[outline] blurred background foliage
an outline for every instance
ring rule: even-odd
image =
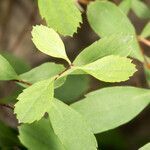
[[[23,73],[45,62],[52,61],[52,62],[61,63],[59,62],[65,63],[64,61],[48,57],[45,55],[37,51],[31,40],[31,34],[32,26],[37,24],[46,23],[40,18],[39,14],[36,0],[0,0],[0,53],[8,59],[11,64],[15,69],[18,74]],[[148,108],[147,108],[137,117],[129,123],[118,128],[110,131],[105,132],[96,136],[99,144],[99,148],[103,150],[136,150],[143,145],[150,141],[150,112]],[[65,84],[61,87],[57,88],[55,92],[55,96],[68,104],[70,104],[84,97],[84,94],[96,89],[110,86],[123,85],[128,85],[145,88],[149,88],[148,82],[150,82],[146,77],[144,69],[142,64],[134,59],[134,62],[139,70],[129,81],[116,84],[105,83],[96,80],[87,75],[77,76],[72,75],[67,78]],[[21,86],[15,84],[9,81],[10,82],[0,82],[0,104],[4,104],[0,108],[0,149],[4,150],[11,149],[17,150],[20,149],[25,149],[21,144],[18,139],[17,124],[18,124],[12,109],[13,104],[16,102],[16,97],[22,90]],[[83,23],[79,25],[81,26],[73,37],[62,37],[66,47],[68,56],[72,60],[86,47],[92,43],[99,38],[92,30],[87,20],[85,12],[82,16],[83,20]],[[131,10],[128,15],[130,19],[134,25],[138,34],[140,33],[145,25],[149,19],[141,18]],[[144,45],[140,43],[142,47],[144,55],[150,56],[149,47]],[[86,11],[86,5],[90,0],[80,0],[82,6]],[[150,0],[143,0],[145,4],[149,7],[150,5]],[[114,0],[113,3],[119,4],[121,0]],[[150,71],[147,67],[146,71],[148,76],[150,76]],[[10,106],[5,107],[5,104],[9,104]]]

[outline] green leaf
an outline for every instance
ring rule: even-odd
[[[128,13],[132,5],[132,0],[122,0],[122,1],[119,6],[119,7],[125,14],[129,14]]]
[[[138,150],[150,150],[150,143],[147,144]]]
[[[16,72],[18,74],[20,74],[28,71],[29,69],[30,71],[30,66],[28,62],[22,58],[18,57],[11,53],[6,51],[2,51],[1,53],[3,57],[5,57],[8,61],[9,59],[9,62]]]
[[[33,36],[32,40],[35,45],[37,48],[38,49],[42,52],[48,55],[53,57],[65,59],[69,64],[71,63],[67,56],[65,51],[65,47],[61,39],[57,33],[51,28],[45,27],[47,26],[39,25],[35,25],[37,26],[33,27],[32,34],[32,38]]]
[[[52,127],[55,133],[58,137],[59,139],[66,149],[67,150],[96,150],[97,145],[96,140],[94,136],[90,130],[86,122],[79,113],[74,110],[70,107],[66,105],[62,102],[56,99],[53,101],[53,105],[49,112],[49,116],[52,124]]]
[[[89,88],[89,77],[86,75],[72,75],[68,76],[66,81],[63,86],[62,86],[59,88],[55,90],[55,97],[59,99],[64,102],[69,104],[74,102],[80,98],[83,94],[85,94]]]
[[[148,22],[144,28],[140,36],[145,38],[150,37],[150,22]]]
[[[39,66],[34,68],[28,72],[24,73],[20,75],[19,76],[21,80],[22,78],[22,80],[33,84],[33,83],[43,80],[51,78],[57,75],[66,69],[65,68],[63,65],[62,65],[49,62],[45,63],[44,63]]]
[[[106,1],[99,1],[97,0],[96,2],[92,2],[88,7],[87,16],[88,16],[88,20],[91,26],[96,33],[101,37],[107,37],[113,34],[120,34],[129,35],[133,36],[132,46],[132,50],[130,56],[136,58],[141,61],[143,61],[143,59],[136,37],[135,30],[133,26],[125,14],[114,4],[110,2]],[[99,15],[94,15],[97,14]]]
[[[18,76],[12,67],[6,59],[1,55],[0,56],[0,80],[9,80],[18,79]]]
[[[53,84],[54,84],[52,79],[48,79],[50,80],[46,80],[38,82],[34,84],[28,88],[24,90],[23,89],[23,93],[21,93],[17,99],[20,100],[16,103],[15,108],[15,110],[14,110],[17,115],[17,119],[18,119],[20,123],[31,123],[36,120],[40,120],[43,116],[45,112],[47,112],[51,105],[54,93],[54,89]]]
[[[35,150],[65,150],[63,146],[60,142],[58,138],[55,134],[52,128],[49,120],[44,118],[37,122],[35,122],[33,123],[29,125],[30,124],[24,124],[19,127],[19,134],[20,132],[19,138],[22,144],[24,144],[28,149]]]
[[[139,18],[148,19],[150,18],[150,8],[143,2],[139,0],[132,0],[132,8],[134,12]]]
[[[115,128],[128,122],[136,116],[149,104],[150,100],[150,92],[149,90],[131,87],[109,87],[111,88],[106,88],[95,91],[87,95],[86,94],[86,98],[70,106],[83,115],[88,122],[92,129],[94,133],[98,133],[106,131]]]
[[[135,65],[131,63],[131,60],[127,58],[113,55],[111,55],[109,56],[103,57],[103,58],[82,67],[80,67],[82,70],[93,76],[99,80],[107,82],[116,82],[125,81],[129,79],[129,77],[133,75],[136,70],[135,67]]]
[[[99,59],[105,56],[112,55],[128,56],[130,54],[132,46],[131,44],[133,39],[133,36],[124,35],[120,34],[122,35],[114,34],[116,35],[113,35],[106,37],[103,38],[91,45],[84,50],[78,55],[73,63],[75,65],[84,65],[90,63]]]
[[[39,10],[40,8],[40,13],[43,19],[44,17],[46,21],[48,26],[53,28],[60,33],[64,35],[73,35],[73,33],[77,31],[77,27],[78,27],[80,22],[82,21],[81,14],[77,7],[75,5],[75,1],[73,0],[38,0]]]
[[[67,76],[63,77],[59,79],[55,80],[54,85],[54,89],[56,89],[60,87],[65,83]]]

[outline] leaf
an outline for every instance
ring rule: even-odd
[[[56,89],[60,87],[64,84],[66,80],[66,76],[64,77],[63,77],[59,79],[55,80],[54,85],[54,89]]]
[[[24,124],[19,127],[19,134],[20,132],[19,138],[22,144],[24,144],[28,149],[37,150],[65,150],[63,146],[60,142],[58,138],[55,134],[48,119],[44,119],[44,118],[37,122],[35,122],[29,125],[30,124]]]
[[[150,22],[148,22],[144,28],[140,36],[145,38],[150,37]]]
[[[72,103],[79,99],[89,88],[89,77],[86,75],[69,75],[67,78],[66,83],[65,81],[64,85],[59,88],[55,90],[55,97],[68,104]]]
[[[18,74],[22,74],[20,73],[27,72],[29,69],[30,71],[30,66],[28,62],[22,58],[18,57],[17,57],[13,54],[9,52],[5,51],[0,53],[2,54],[2,56],[8,60],[9,60],[9,62],[16,72]]]
[[[148,19],[150,18],[150,8],[148,7],[147,6],[145,3],[139,0],[132,0],[132,8],[134,12],[139,18]]]
[[[1,55],[0,56],[0,80],[9,80],[18,79],[18,76],[12,67],[6,59]]]
[[[52,79],[48,79],[50,80],[46,80],[38,82],[34,84],[28,88],[24,90],[23,89],[23,93],[21,93],[17,99],[20,100],[16,103],[15,108],[15,110],[14,110],[17,115],[17,119],[18,119],[20,123],[31,123],[35,121],[36,120],[40,120],[46,112],[47,112],[51,105],[54,93],[54,89],[53,84],[54,84]]]
[[[122,1],[119,6],[119,7],[125,14],[129,14],[128,13],[132,5],[132,0],[122,0]]]
[[[88,7],[87,16],[88,16],[88,20],[91,26],[96,33],[101,37],[107,37],[113,34],[118,34],[129,35],[133,36],[132,46],[132,50],[130,56],[135,58],[141,61],[143,61],[143,59],[136,37],[135,30],[133,26],[125,14],[114,4],[110,2],[106,1],[94,1],[96,2],[92,2]],[[99,15],[94,15],[97,14]]]
[[[132,45],[131,45],[133,38],[132,36],[125,35],[121,35],[116,34],[106,37],[103,38],[98,41],[97,41],[88,47],[84,50],[78,55],[73,63],[74,65],[78,65],[78,66],[87,64],[97,60],[105,56],[112,55],[128,56],[132,49],[131,48]]]
[[[149,104],[150,100],[150,92],[149,90],[132,87],[128,87],[127,86],[123,87],[113,87],[101,89],[93,92],[87,95],[86,94],[86,98],[82,100],[71,105],[72,107],[73,108],[85,117],[92,129],[95,134],[99,133],[115,128],[128,122],[135,117]]]
[[[56,99],[53,101],[53,105],[49,112],[49,116],[52,124],[52,127],[55,133],[61,142],[64,146],[66,150],[96,150],[97,145],[96,140],[94,136],[90,130],[86,122],[79,113],[74,110],[70,107],[66,105],[62,102]]]
[[[33,36],[32,40],[35,45],[37,48],[38,49],[42,52],[48,55],[53,57],[65,59],[69,64],[71,63],[67,56],[65,51],[65,47],[61,39],[57,33],[51,28],[46,27],[46,26],[41,25],[37,25],[33,27],[32,34],[32,38]]]
[[[138,150],[149,150],[150,148],[150,143],[147,144]]]
[[[33,83],[43,80],[51,78],[57,75],[66,69],[65,68],[63,65],[62,65],[49,62],[45,63],[44,63],[39,66],[34,68],[28,72],[24,73],[18,76],[24,81],[26,81],[33,84]]]
[[[64,35],[73,35],[73,33],[77,31],[77,27],[78,27],[80,22],[82,21],[81,14],[77,7],[75,5],[75,1],[73,0],[38,0],[38,2],[40,13],[43,19],[44,17],[46,21],[48,26],[53,28],[60,33]]]
[[[125,81],[129,79],[129,77],[133,75],[136,70],[135,67],[135,65],[131,63],[131,60],[127,58],[118,56],[111,55],[109,56],[103,57],[103,58],[96,61],[87,65],[80,67],[82,70],[93,76],[99,80],[107,82],[116,82]]]

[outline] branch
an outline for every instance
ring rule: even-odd
[[[56,80],[69,70],[71,69],[72,63],[70,66],[63,71],[58,74],[54,80]]]
[[[10,109],[13,110],[14,110],[14,106],[8,105],[10,104],[0,104],[1,107],[5,107]]]
[[[24,84],[28,86],[31,86],[33,84],[22,80],[12,80],[12,81]]]
[[[148,40],[140,36],[138,36],[138,40],[146,45],[150,47],[150,40]]]
[[[90,1],[94,1],[92,0],[78,0],[79,3],[86,5],[88,5]]]
[[[139,44],[143,58],[144,58],[144,64],[148,67],[146,68],[150,69],[150,65],[145,56],[144,51],[141,46],[140,43]],[[139,39],[138,36],[137,39]]]

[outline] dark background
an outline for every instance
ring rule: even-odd
[[[37,7],[36,1],[30,0],[0,0],[0,53],[4,54],[7,58],[16,57],[11,61],[16,65],[14,60],[20,58],[21,60],[20,64],[17,60],[18,73],[22,73],[46,61],[63,62],[62,60],[56,60],[37,51],[31,40],[31,35],[32,25],[43,23],[45,24],[45,22],[41,20]],[[111,131],[97,135],[97,138],[101,149],[108,150],[136,150],[145,144],[150,141],[150,109],[146,108],[139,116],[134,119],[129,123]],[[76,57],[79,52],[99,38],[91,29],[86,18],[86,14],[83,12],[83,24],[81,24],[81,28],[78,29],[78,33],[71,37],[62,37],[66,47],[68,56],[72,60]],[[94,90],[100,88],[108,86],[123,85],[128,85],[145,88],[149,88],[147,83],[143,69],[143,65],[138,61],[134,60],[134,62],[139,70],[129,81],[117,84],[111,84],[100,82],[92,78],[91,79],[90,90]],[[0,82],[0,102],[3,102],[5,100],[14,103],[16,95],[16,90],[22,90],[12,82]],[[13,111],[7,108],[0,106],[0,120],[4,122],[11,127],[16,128],[17,122],[14,115],[13,116]],[[139,18],[131,11],[128,15],[135,27],[138,35],[149,20],[143,20]],[[141,44],[143,48],[146,55],[150,56],[149,48]],[[150,0],[144,1],[148,5],[150,4]],[[118,5],[119,0],[114,2]],[[18,67],[22,64],[23,67]],[[85,5],[82,6],[86,9]],[[16,147],[11,149],[17,149]]]

